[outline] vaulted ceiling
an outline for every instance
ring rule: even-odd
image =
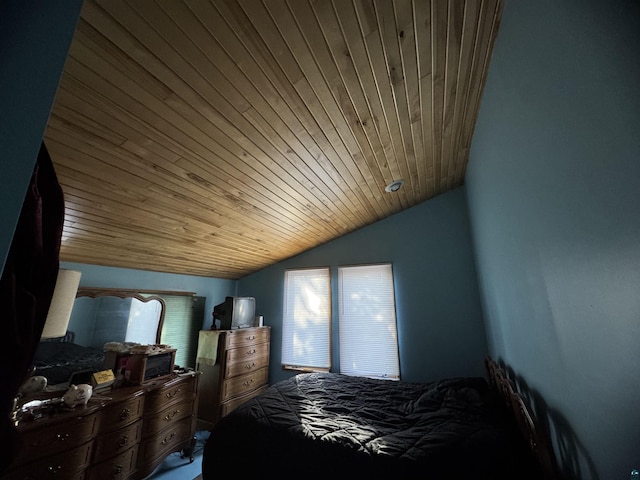
[[[65,195],[66,209],[61,261],[236,279],[372,223],[463,184],[472,135],[502,8],[502,0],[225,0],[86,0],[44,137]],[[405,184],[398,192],[387,193],[384,186],[400,178]]]

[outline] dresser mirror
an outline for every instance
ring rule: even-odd
[[[62,387],[71,383],[87,383],[91,373],[104,369],[104,344],[111,342],[130,342],[142,344],[159,344],[165,312],[164,300],[156,296],[143,296],[136,292],[118,291],[106,289],[92,289],[79,288],[65,337],[44,340],[39,343],[33,359],[34,375],[46,377],[48,385],[58,385]]]
[[[94,289],[80,289],[77,293],[69,324],[68,330],[74,337],[74,343],[89,347],[102,348],[106,342],[133,342],[143,344],[159,344],[164,316],[164,302],[160,297],[152,296],[146,297],[134,292],[117,291]]]

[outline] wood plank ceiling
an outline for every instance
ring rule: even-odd
[[[477,111],[502,8],[502,0],[242,0],[238,1],[172,0],[86,0],[44,137],[65,194],[66,208],[61,260],[93,264],[222,278],[237,279],[462,185]],[[395,193],[385,193],[385,184],[403,178],[405,186]]]

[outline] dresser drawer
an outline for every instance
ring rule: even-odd
[[[222,391],[222,403],[232,398],[246,394],[266,384],[268,377],[268,368],[262,368],[249,374],[243,375],[226,380],[223,382]]]
[[[264,367],[268,366],[269,360],[269,347],[267,343],[263,345],[259,346],[259,350],[255,353],[251,353],[247,355],[246,349],[236,349],[228,351],[227,360],[225,367],[225,378],[229,378],[244,374],[250,373]]]
[[[75,447],[91,440],[96,433],[98,428],[98,415],[93,414],[74,418],[68,421],[24,433],[21,440],[22,446],[14,463],[17,465],[32,461],[35,458],[41,457],[43,452],[47,452],[47,454],[54,454]]]
[[[156,434],[165,428],[178,422],[193,413],[195,398],[192,398],[172,405],[160,412],[144,419],[145,423],[144,433],[145,437]]]
[[[150,437],[142,442],[139,452],[139,459],[138,466],[144,470],[144,464],[147,462],[152,463],[157,459],[163,457],[167,454],[179,450],[180,444],[189,444],[192,438],[191,425],[192,422],[183,421],[175,424],[158,435]]]
[[[226,364],[233,363],[242,362],[255,359],[266,352],[268,357],[269,350],[269,346],[268,342],[263,344],[249,345],[231,349],[226,351]]]
[[[101,426],[101,431],[104,432],[126,426],[140,419],[141,418],[144,406],[144,398],[141,396],[137,396],[125,402],[119,402],[106,408],[102,415]]]
[[[268,387],[268,385],[264,385],[256,390],[247,394],[243,396],[234,398],[222,404],[221,416],[224,417],[225,416],[247,401],[259,395],[265,391]]]
[[[136,422],[120,429],[109,432],[100,436],[95,440],[94,449],[94,463],[100,462],[105,459],[121,453],[135,445],[140,441],[141,437],[143,423],[139,418]]]
[[[270,328],[266,327],[262,327],[260,328],[251,328],[228,331],[226,335],[226,348],[234,348],[242,346],[252,345],[262,343],[269,343]]]
[[[145,415],[158,413],[165,409],[170,404],[192,399],[196,393],[197,381],[195,375],[180,378],[170,382],[161,388],[151,391],[147,398],[145,408]]]
[[[92,443],[90,442],[65,452],[56,454],[41,460],[37,460],[2,475],[2,480],[32,480],[53,479],[80,480],[85,478],[85,470],[88,466],[90,462],[91,450]]]
[[[90,467],[87,477],[90,480],[104,480],[108,479],[123,480],[128,478],[136,466],[138,445],[133,446],[114,457]]]

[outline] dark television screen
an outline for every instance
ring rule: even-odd
[[[235,297],[227,296],[224,302],[214,307],[214,318],[220,320],[220,329],[224,330],[240,328],[253,327],[255,324],[255,297]]]
[[[173,362],[173,352],[169,352],[160,354],[147,356],[146,368],[144,374],[144,380],[148,380],[160,376],[166,375],[172,372]]]

